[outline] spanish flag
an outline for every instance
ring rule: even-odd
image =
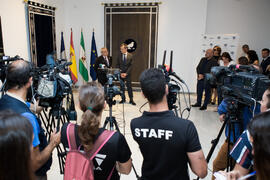
[[[73,42],[72,29],[71,30],[70,45],[70,62],[72,62],[72,65],[70,65],[71,78],[74,84],[78,81],[77,68],[75,54]]]

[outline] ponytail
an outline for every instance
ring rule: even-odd
[[[92,82],[85,85],[81,86],[79,95],[79,99],[80,107],[83,112],[81,125],[79,126],[78,131],[78,135],[80,139],[81,143],[84,147],[85,151],[89,151],[92,149],[96,135],[98,134],[100,123],[100,118],[102,111],[104,107],[105,100],[104,95],[104,91],[102,87],[99,83],[95,82]]]
[[[90,110],[88,109],[83,113],[82,117],[82,121],[80,126],[79,127],[78,134],[82,144],[83,144],[85,149],[87,150],[91,150],[94,143],[94,139],[95,137],[98,133],[100,122],[99,117],[94,113]]]

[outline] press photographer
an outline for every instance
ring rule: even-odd
[[[232,148],[233,145],[244,130],[246,129],[247,125],[252,117],[260,112],[260,106],[258,102],[260,101],[263,93],[268,88],[270,84],[270,80],[266,76],[262,75],[252,66],[235,65],[231,65],[229,68],[225,67],[216,67],[212,68],[211,72],[213,76],[207,76],[207,80],[211,83],[215,83],[221,88],[224,99],[220,105],[218,109],[220,116],[220,120],[224,122],[219,134],[218,138],[212,141],[213,145],[208,155],[207,160],[209,160],[222,132],[224,127],[226,126],[225,134],[227,139],[222,146],[216,158],[213,163],[213,172],[230,168],[233,168],[234,164],[232,160],[229,156],[229,152]]]
[[[169,110],[167,101],[168,87],[164,74],[161,70],[154,68],[143,71],[140,77],[140,83],[143,95],[147,99],[150,108],[149,113],[145,111],[141,117],[136,118],[131,121],[131,130],[134,140],[138,143],[143,156],[142,179],[153,179],[157,180],[172,179],[189,179],[188,170],[188,163],[195,174],[202,178],[204,178],[207,174],[207,166],[199,140],[196,128],[191,121],[182,119],[177,117],[174,112]]]
[[[35,114],[31,112],[29,103],[26,102],[26,98],[28,90],[31,86],[32,82],[31,71],[31,67],[29,63],[25,61],[21,60],[17,60],[8,65],[7,71],[6,82],[6,87],[7,91],[5,95],[0,99],[0,110],[7,110],[9,109],[20,114],[28,119],[31,123],[33,127],[34,137],[33,141],[32,162],[32,168],[35,172],[37,179],[46,179],[46,174],[48,170],[49,170],[51,166],[52,160],[51,156],[54,149],[60,142],[60,133],[52,133],[51,136],[50,142],[48,143],[45,136],[44,131],[41,126],[41,122],[39,118]]]

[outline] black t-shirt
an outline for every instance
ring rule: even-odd
[[[115,165],[116,161],[123,163],[127,162],[130,158],[131,156],[131,152],[125,138],[124,137],[121,133],[117,132],[107,141],[107,142],[98,153],[93,160],[93,163],[95,168],[94,173],[95,179],[102,180],[107,180],[107,179]],[[65,146],[63,147],[68,148],[68,144],[66,131],[68,123],[64,124],[61,130],[61,143]],[[78,125],[76,125],[75,128],[76,143],[78,148],[81,145],[80,140],[78,134]],[[111,178],[111,180],[116,180],[120,179],[120,177],[116,169],[115,169]],[[98,134],[95,139],[95,141],[98,137],[104,130],[104,128],[100,128]],[[83,150],[83,146],[81,146],[81,150]]]
[[[163,112],[144,112],[142,116],[138,118],[133,119],[131,123],[131,129],[134,140],[139,144],[140,149],[143,156],[142,177],[143,180],[177,180],[189,180],[188,168],[187,164],[188,160],[187,152],[195,152],[201,150],[201,147],[198,136],[197,131],[194,125],[191,121],[182,119],[176,117],[172,111],[165,111]]]

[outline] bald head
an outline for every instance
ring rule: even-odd
[[[25,86],[30,83],[29,82],[31,77],[31,67],[29,63],[23,60],[17,60],[8,65],[7,72],[7,82],[6,80],[7,85],[7,89],[19,89]]]
[[[213,49],[207,49],[205,55],[205,56],[207,59],[211,59],[212,58],[214,54],[213,53]]]

